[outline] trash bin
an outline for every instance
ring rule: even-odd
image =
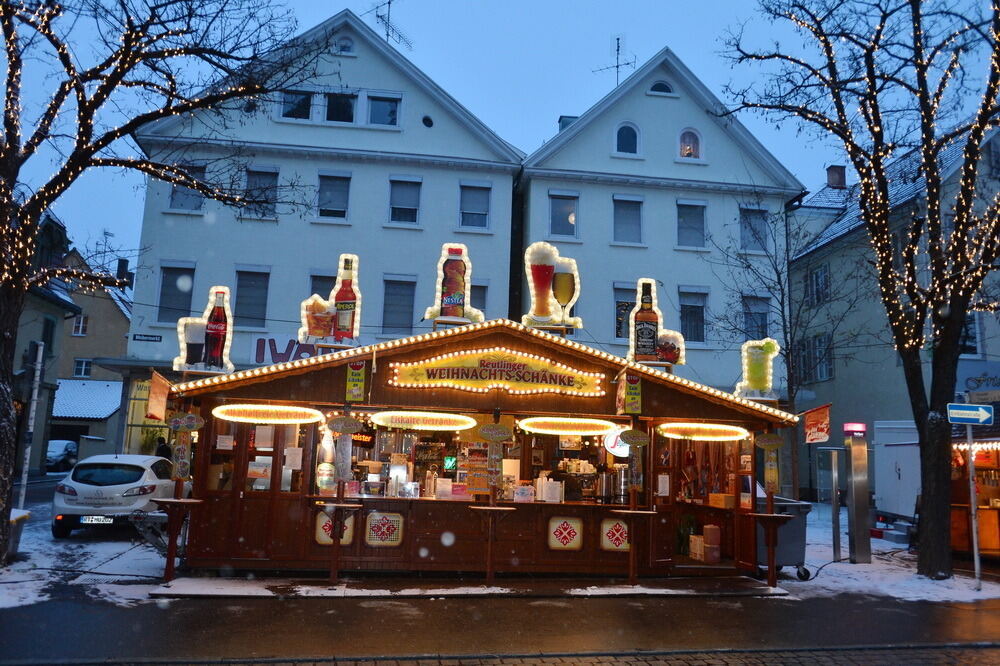
[[[30,516],[30,512],[18,509],[12,509],[10,517],[10,537],[7,550],[0,559],[1,562],[11,559],[18,553],[19,543],[24,525]]]
[[[774,496],[774,513],[789,514],[795,516],[777,529],[776,567],[795,566],[800,580],[807,580],[811,574],[804,565],[805,553],[807,516],[811,510],[812,503]],[[757,561],[759,566],[766,566],[767,560],[766,538],[762,527],[758,523],[757,530]],[[765,513],[767,508],[766,497],[757,497],[757,513]]]

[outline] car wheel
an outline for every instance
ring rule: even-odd
[[[61,539],[68,538],[71,534],[72,530],[73,529],[66,525],[56,524],[52,524],[51,529],[52,536],[57,539]]]

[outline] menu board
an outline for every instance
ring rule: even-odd
[[[483,444],[473,444],[469,446],[466,460],[467,472],[466,482],[469,494],[489,494],[488,468],[488,462],[489,454],[487,445]]]

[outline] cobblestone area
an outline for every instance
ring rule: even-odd
[[[240,661],[184,662],[188,664],[202,663],[225,664],[232,666],[363,666],[496,666],[512,664],[527,666],[546,666],[552,664],[588,666],[607,664],[620,664],[626,666],[780,666],[901,665],[961,664],[965,666],[993,666],[1000,663],[1000,647],[962,646],[929,646],[927,647],[769,651],[666,652],[612,655],[578,655],[495,657],[484,656],[455,658],[376,658],[359,660],[287,661],[272,660]],[[154,662],[142,662],[145,666]],[[176,664],[180,662],[156,662]]]

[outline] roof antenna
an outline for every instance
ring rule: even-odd
[[[384,28],[386,42],[392,41],[400,45],[404,46],[409,50],[413,50],[413,43],[404,33],[391,22],[391,9],[392,3],[396,0],[386,0],[374,6],[368,11],[363,14],[364,15],[374,12],[376,21],[379,24]]]
[[[635,55],[626,51],[625,46],[625,34],[616,34],[611,39],[611,52],[615,57],[615,64],[592,70],[593,73],[598,73],[614,69],[616,73],[616,88],[620,83],[620,76],[622,68],[635,68],[636,59]]]

